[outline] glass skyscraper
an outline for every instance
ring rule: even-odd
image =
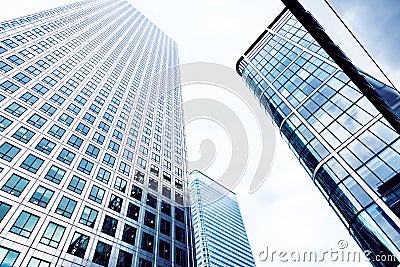
[[[400,165],[399,109],[398,105],[400,98],[399,92],[357,69],[329,37],[313,16],[294,0],[284,0],[286,7],[283,11],[237,62],[237,71],[273,120],[281,134],[312,179],[362,249],[369,252],[371,263],[376,266],[398,266],[400,259]],[[378,261],[379,256],[385,256],[387,260]]]
[[[182,122],[180,76],[177,68],[169,68],[179,64],[176,44],[125,0],[88,0],[0,23],[0,241],[0,266],[141,266],[194,266],[189,211],[184,204],[189,196],[186,178],[185,143]]]
[[[194,237],[197,267],[203,267],[224,266],[247,267],[255,266],[255,264],[237,201],[235,193],[231,191],[199,171],[194,171],[189,174],[190,186],[190,194]]]

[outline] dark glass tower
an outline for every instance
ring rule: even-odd
[[[248,267],[254,267],[255,264],[239,208],[235,193],[231,191],[199,171],[194,171],[189,174],[190,186],[190,192],[193,227],[195,244],[197,267],[225,266]]]
[[[351,62],[333,42],[314,18],[296,0],[284,0],[286,8],[264,32],[240,59],[237,64],[237,70],[276,125],[293,152],[344,224],[363,250],[369,250],[371,260],[377,259],[376,255],[384,255],[392,257],[390,261],[371,261],[374,266],[397,266],[400,259],[400,161],[399,92],[359,70]]]
[[[182,121],[180,78],[178,68],[170,68],[179,64],[176,44],[125,0],[91,0],[80,2],[9,21],[0,24],[0,226],[0,266],[42,266],[193,266],[189,210],[183,205],[188,197],[185,161],[185,144]]]

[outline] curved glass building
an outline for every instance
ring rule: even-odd
[[[231,191],[209,177],[198,171],[192,171],[189,176],[190,182],[190,194],[194,237],[197,267],[231,266],[242,267],[255,267],[255,264],[237,201],[235,193]]]
[[[42,267],[65,266],[92,266],[145,267],[194,266],[189,211],[184,203],[189,198],[186,177],[185,143],[182,123],[181,95],[179,69],[170,67],[179,65],[177,44],[125,0],[86,0],[80,2],[0,23],[0,266]]]
[[[270,117],[302,165],[361,248],[369,253],[372,264],[376,266],[398,266],[400,259],[400,164],[399,92],[359,70],[351,62],[329,37],[313,16],[294,0],[284,0],[286,8],[250,47],[237,63],[237,71]],[[375,260],[384,255],[391,259],[387,261]]]

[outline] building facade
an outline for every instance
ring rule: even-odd
[[[255,266],[255,264],[239,208],[235,193],[231,191],[199,171],[192,171],[189,176],[190,184],[190,194],[194,237],[197,267],[227,266],[248,267]]]
[[[185,144],[182,121],[180,78],[178,68],[170,68],[179,64],[176,44],[125,0],[88,0],[0,23],[0,256],[0,266],[141,266],[193,266],[191,227],[189,211],[184,204],[189,195],[186,178]]]
[[[368,250],[372,264],[376,266],[397,266],[400,260],[400,144],[398,117],[399,111],[394,100],[400,100],[398,91],[380,82],[356,68],[327,35],[317,21],[296,0],[284,0],[286,7],[283,11],[237,62],[237,71],[273,121],[288,145],[341,220],[363,250]],[[386,256],[387,261],[383,260],[379,261],[380,256]]]

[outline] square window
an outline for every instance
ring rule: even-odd
[[[71,180],[70,183],[67,188],[68,189],[76,193],[81,194],[85,186],[86,181],[83,179],[74,175]]]
[[[126,224],[125,224],[122,237],[122,241],[123,241],[131,245],[135,245],[136,233],[136,228],[130,225]]]
[[[150,207],[151,207],[155,209],[157,208],[157,198],[150,194],[149,195],[148,193],[147,198],[146,204]]]
[[[31,89],[36,92],[43,96],[45,94],[50,90],[48,89],[44,86],[38,83],[39,84],[37,84],[33,87]]]
[[[131,197],[134,197],[132,198],[139,200],[137,201],[141,201],[142,195],[142,189],[134,185],[132,185]]]
[[[122,267],[131,266],[132,264],[133,255],[132,254],[122,250],[120,250],[118,256],[117,263],[116,267]]]
[[[60,183],[64,176],[66,172],[66,171],[54,165],[49,169],[49,170],[45,177],[45,179],[46,179],[57,184],[61,184]]]
[[[35,227],[39,219],[39,217],[24,211],[19,215],[19,216],[12,227],[11,226],[10,232],[11,232],[15,234],[20,235],[24,237],[29,238]]]
[[[81,217],[79,221],[80,223],[85,225],[91,228],[93,228],[95,224],[95,223],[98,213],[99,212],[89,207],[85,206],[85,207],[82,213]]]
[[[54,248],[57,248],[61,241],[61,240],[66,228],[60,225],[50,222],[45,231],[41,239],[40,238],[40,243],[47,245]]]
[[[111,217],[107,215],[105,217],[101,231],[102,232],[110,236],[115,237],[115,235],[118,223],[118,220]]]
[[[84,258],[85,253],[89,242],[89,237],[83,234],[76,232],[75,232],[70,245],[69,246],[67,252],[68,253],[80,258]]]
[[[40,151],[48,155],[49,155],[54,148],[55,147],[55,143],[52,142],[47,139],[43,138],[37,145],[35,148]]]
[[[8,119],[1,115],[0,116],[0,130],[1,132],[5,130],[6,128],[12,124],[12,121]]]
[[[80,138],[75,135],[72,135],[68,141],[67,144],[77,149],[79,149],[83,142],[83,139]]]
[[[14,264],[20,253],[14,250],[10,249],[0,246],[0,256],[1,254],[0,262],[0,266],[14,266]]]
[[[34,194],[32,196],[29,201],[30,202],[44,208],[46,208],[50,200],[54,193],[54,191],[48,189],[42,186],[39,186],[36,190]]]
[[[109,261],[111,253],[112,247],[112,246],[107,244],[100,241],[98,241],[93,258],[93,262],[103,266],[108,266]]]
[[[1,190],[11,194],[17,197],[19,197],[28,184],[29,182],[29,180],[15,174],[13,174],[9,179],[3,186]]]
[[[22,95],[19,99],[23,101],[24,102],[28,103],[30,105],[34,104],[36,101],[37,103],[38,97],[35,96],[28,92],[26,92],[26,93]]]
[[[32,125],[39,129],[48,121],[46,119],[42,117],[37,114],[35,114],[31,116],[27,122]]]
[[[5,110],[11,114],[16,117],[20,117],[27,109],[24,107],[15,102],[14,102],[8,106]]]
[[[76,154],[66,149],[63,149],[60,153],[56,160],[58,160],[68,165],[71,165],[73,158],[74,160],[75,155]]]
[[[41,111],[46,114],[46,115],[51,116],[54,114],[57,109],[54,107],[46,103],[40,108],[40,112]]]
[[[34,257],[32,257],[29,262],[27,266],[28,267],[50,267],[50,262],[45,261]]]
[[[164,219],[161,219],[160,222],[160,231],[163,235],[164,234],[168,236],[171,236],[171,222]]]
[[[125,193],[126,188],[127,184],[126,180],[123,179],[119,177],[117,177],[114,185],[114,188],[124,193]]]
[[[11,208],[11,205],[9,205],[5,203],[0,201],[0,222],[2,221],[8,212]]]
[[[28,143],[35,134],[34,132],[29,130],[26,128],[22,126],[12,135],[12,137],[26,144],[27,143]]]
[[[106,191],[94,185],[93,186],[89,196],[89,199],[94,201],[100,204],[102,203],[102,200],[104,196],[105,192]]]
[[[144,225],[145,225],[153,229],[155,228],[155,215],[152,213],[148,211],[145,211]]]
[[[70,218],[72,218],[71,217],[76,206],[77,202],[67,197],[63,196],[58,206],[55,211],[57,213],[65,217]]]
[[[7,92],[11,94],[18,90],[21,87],[9,81],[6,81],[0,84],[0,88]]]
[[[62,128],[56,125],[53,125],[49,131],[48,132],[50,135],[58,139],[62,139],[61,138],[65,132],[66,131]]]
[[[19,166],[33,173],[37,173],[37,172],[44,162],[45,161],[31,154],[24,160],[24,162]]]
[[[169,243],[164,241],[160,239],[159,246],[159,255],[160,257],[169,261],[170,260],[171,250],[170,245]]]
[[[143,232],[142,236],[141,249],[146,251],[150,253],[153,253],[154,247],[154,237],[151,235],[147,233]]]
[[[93,163],[89,161],[84,158],[82,158],[79,164],[77,169],[82,172],[88,175],[90,175],[92,169],[94,165]]]
[[[123,202],[122,198],[114,195],[112,195],[110,199],[110,201],[108,207],[109,208],[112,210],[117,211],[115,212],[120,212],[122,207],[122,202]]]

